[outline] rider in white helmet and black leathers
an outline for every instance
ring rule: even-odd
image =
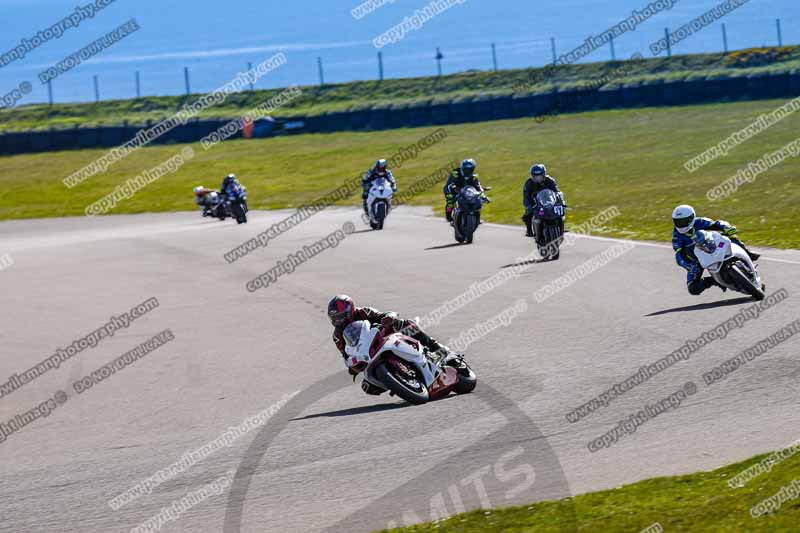
[[[363,187],[362,201],[364,213],[369,217],[369,213],[367,205],[367,199],[373,180],[380,178],[385,178],[390,182],[393,192],[397,193],[397,187],[395,179],[391,171],[387,166],[387,161],[383,159],[376,160],[376,164],[367,171],[362,179],[362,189]]]
[[[525,212],[522,218],[526,225],[526,237],[534,237],[532,225],[535,204],[537,194],[545,189],[551,190],[560,196],[562,203],[566,204],[563,194],[560,190],[555,179],[547,174],[547,170],[544,164],[536,164],[531,167],[531,177],[525,182],[523,192],[523,203],[525,208]]]
[[[687,271],[687,285],[689,293],[693,295],[698,295],[712,286],[719,285],[713,277],[701,277],[704,270],[695,256],[694,250],[696,233],[701,230],[708,230],[717,231],[726,236],[733,242],[742,247],[753,261],[757,260],[760,256],[759,254],[749,251],[742,242],[734,236],[737,232],[737,228],[726,221],[697,217],[694,209],[688,205],[680,205],[674,209],[672,216],[674,225],[672,242],[676,255],[676,262]]]

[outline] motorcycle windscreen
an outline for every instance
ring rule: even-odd
[[[537,204],[544,208],[549,208],[554,207],[558,199],[556,193],[548,189],[544,189],[537,194],[536,198]]]
[[[479,194],[475,188],[471,186],[466,186],[459,192],[458,199],[459,207],[465,211],[469,211],[480,210],[482,206]]]
[[[356,321],[351,323],[343,330],[343,336],[347,347],[355,347],[359,345],[361,338],[363,332],[369,328],[368,322],[363,321]]]
[[[730,242],[719,234],[715,232],[710,237],[699,243],[695,243],[695,255],[703,268],[707,269],[713,265],[724,262],[731,253],[731,249]]]

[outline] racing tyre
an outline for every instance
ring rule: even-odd
[[[377,376],[381,381],[390,391],[404,400],[412,404],[417,405],[426,404],[429,400],[428,390],[417,377],[406,374],[394,367],[391,363],[383,362],[374,369]],[[415,368],[412,371],[419,374],[419,370]]]
[[[387,214],[386,211],[386,206],[385,202],[379,202],[375,207],[375,217],[377,221],[374,229],[381,230],[383,229],[385,219]]]
[[[735,285],[749,294],[756,300],[760,301],[764,299],[765,295],[763,289],[758,287],[743,271],[741,266],[737,264],[733,264],[728,272],[735,284]]]
[[[471,392],[475,389],[477,382],[477,376],[468,365],[464,364],[462,368],[457,368],[459,379],[459,381],[452,391],[457,394],[467,394]]]
[[[232,203],[232,213],[238,224],[247,223],[247,217],[243,206],[239,203]]]

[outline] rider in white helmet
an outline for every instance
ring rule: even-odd
[[[741,241],[734,236],[737,232],[737,228],[722,219],[714,221],[708,218],[697,217],[694,208],[689,205],[680,205],[673,210],[672,217],[674,226],[672,242],[676,255],[676,262],[687,271],[687,283],[688,291],[693,295],[698,295],[708,288],[718,284],[711,276],[702,278],[703,270],[694,253],[695,240],[696,232],[703,230],[717,231],[726,236],[745,250],[753,261],[757,260],[760,256],[759,254],[749,251]]]

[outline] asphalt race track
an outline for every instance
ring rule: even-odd
[[[197,213],[17,221],[0,223],[0,255],[9,253],[14,263],[0,272],[2,347],[0,382],[32,366],[153,296],[161,305],[103,340],[0,399],[0,422],[5,423],[63,391],[56,409],[0,441],[0,532],[131,531],[187,495],[215,482],[221,489],[160,525],[162,531],[258,532],[365,531],[442,517],[466,509],[524,503],[618,486],[649,477],[709,469],[785,446],[800,437],[797,403],[800,339],[791,338],[714,385],[705,385],[701,375],[800,317],[800,251],[765,250],[760,265],[769,293],[786,288],[790,297],[576,423],[567,422],[565,414],[753,304],[750,300],[715,289],[691,298],[669,247],[644,242],[538,304],[533,293],[567,272],[620,243],[586,236],[564,250],[560,262],[532,263],[521,274],[461,308],[427,330],[444,343],[524,299],[528,310],[473,343],[466,352],[480,380],[475,393],[412,408],[392,397],[368,397],[351,381],[332,342],[325,307],[331,296],[344,291],[363,304],[409,317],[422,316],[533,251],[523,229],[484,224],[470,246],[455,246],[450,226],[423,209],[403,207],[392,213],[383,232],[367,232],[357,210],[328,209],[230,265],[222,255],[291,212],[251,212],[247,226],[202,219]],[[109,500],[273,405],[272,418],[114,511]],[[358,230],[266,288],[250,293],[245,284],[299,249],[343,227],[350,220]],[[687,382],[696,383],[696,393],[608,447],[591,453],[586,445],[644,406],[683,389]],[[78,395],[72,384],[168,328],[175,338]]]

